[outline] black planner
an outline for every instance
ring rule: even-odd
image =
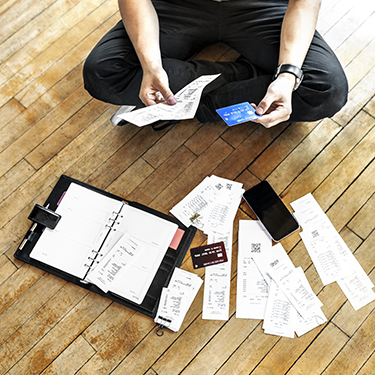
[[[187,227],[175,218],[136,202],[124,200],[123,198],[67,176],[62,175],[44,204],[35,206],[29,217],[33,223],[13,256],[18,259],[86,289],[103,296],[151,317],[155,317],[162,289],[167,285],[175,268],[180,266],[197,231],[193,226]],[[109,261],[117,256],[120,249],[125,250],[119,253],[128,259],[133,257],[138,261],[113,264]],[[119,275],[118,281],[111,283]],[[121,273],[116,273],[124,266]]]

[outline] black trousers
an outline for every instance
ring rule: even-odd
[[[278,63],[279,45],[281,26],[288,2],[284,0],[235,0],[220,2],[209,0],[153,0],[159,18],[160,30],[160,44],[163,66],[168,75],[171,91],[176,92],[194,79],[202,75],[221,73],[221,76],[205,89],[196,116],[201,122],[216,121],[220,120],[214,109],[246,101],[258,104],[265,94]],[[142,78],[142,71],[138,58],[121,21],[104,36],[95,47],[86,60],[83,71],[85,87],[92,96],[100,100],[114,104],[143,106],[138,96]],[[318,32],[316,32],[303,65],[304,79],[301,85],[292,95],[292,113],[289,122],[313,121],[332,116],[347,102],[348,85],[345,74],[336,56]],[[262,75],[252,78],[244,64],[234,62],[218,63],[201,60],[194,60],[192,56],[207,46],[217,42],[223,42],[239,52],[242,56],[262,70]]]

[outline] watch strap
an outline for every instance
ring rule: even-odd
[[[293,90],[296,90],[299,86],[302,81],[303,77],[303,71],[297,66],[290,64],[280,64],[277,68],[276,70],[273,78],[275,79],[282,73],[288,73],[293,74],[296,78],[296,82],[294,87]]]

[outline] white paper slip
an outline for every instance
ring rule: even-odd
[[[272,246],[272,242],[270,238],[263,229],[258,221],[252,220],[239,220],[239,228],[237,276],[237,294],[236,317],[248,319],[263,319],[265,312],[268,296],[268,283],[264,276],[260,271],[254,259],[254,256],[260,257],[270,251]]]
[[[203,281],[195,274],[176,268],[175,268],[168,286],[167,288],[163,288],[156,316],[154,320],[157,324],[170,329],[175,332],[179,330],[182,324],[186,314],[192,303]]]
[[[137,126],[141,127],[152,123],[159,120],[179,120],[190,119],[194,117],[197,110],[203,89],[221,74],[217,74],[213,75],[204,75],[196,79],[187,85],[174,95],[177,101],[176,105],[169,105],[165,103],[161,103],[143,108],[119,115],[119,117]]]
[[[233,227],[233,221],[240,203],[243,191],[241,182],[239,183],[213,175],[206,178],[197,186],[183,199],[169,211],[185,225],[188,226],[192,225],[208,234],[211,232],[226,233]]]
[[[303,229],[300,235],[319,275],[324,285],[337,281],[339,285],[347,297],[353,308],[357,310],[373,300],[374,296],[372,289],[374,285],[369,278],[352,253],[317,202],[311,194],[308,194],[303,197],[291,203],[297,217],[300,222]]]
[[[118,242],[105,257],[99,258],[100,260],[92,271],[90,271],[86,279],[101,288],[104,292],[108,292],[116,283],[122,273],[127,271],[126,270],[142,252],[142,247],[136,239],[132,238],[127,234],[124,234],[122,238]]]
[[[297,312],[286,296],[273,280],[270,281],[270,289],[262,328],[266,334],[281,336],[290,338],[294,338],[296,316]]]
[[[302,317],[304,320],[316,315],[322,305],[321,302],[312,290],[301,267],[290,269],[289,267],[281,268],[281,267],[277,270],[270,269],[269,274]]]
[[[371,286],[368,285],[368,279],[357,273],[352,274],[340,280],[338,280],[338,284],[354,309],[354,310],[358,310],[369,303],[375,300],[375,294]]]
[[[217,265],[206,267],[205,273],[204,292],[203,304],[202,319],[227,320],[229,319],[230,288],[231,278],[232,239],[232,230],[226,234],[214,233],[210,233],[208,237],[208,243],[216,243],[222,241],[224,244],[227,255],[228,261]]]

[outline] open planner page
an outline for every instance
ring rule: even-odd
[[[72,183],[64,194],[56,211],[62,218],[54,230],[46,228],[30,254],[32,258],[80,278],[83,278],[88,270],[88,265],[92,262],[90,258],[94,258],[110,228],[108,224],[116,217],[116,213],[121,209],[123,202],[110,198],[74,183]]]
[[[116,272],[116,280],[110,283],[109,291],[138,304],[141,304],[169,247],[179,225],[126,204],[122,210],[120,216],[116,222],[113,229],[107,238],[101,252],[104,262],[116,252],[123,251],[126,247],[125,234],[130,237],[133,243],[137,248],[137,256],[132,258],[131,262],[127,261],[126,270],[123,271],[121,263],[111,264],[120,272]],[[96,268],[101,266],[101,261],[87,278],[91,282],[96,283],[95,278],[97,275]]]

